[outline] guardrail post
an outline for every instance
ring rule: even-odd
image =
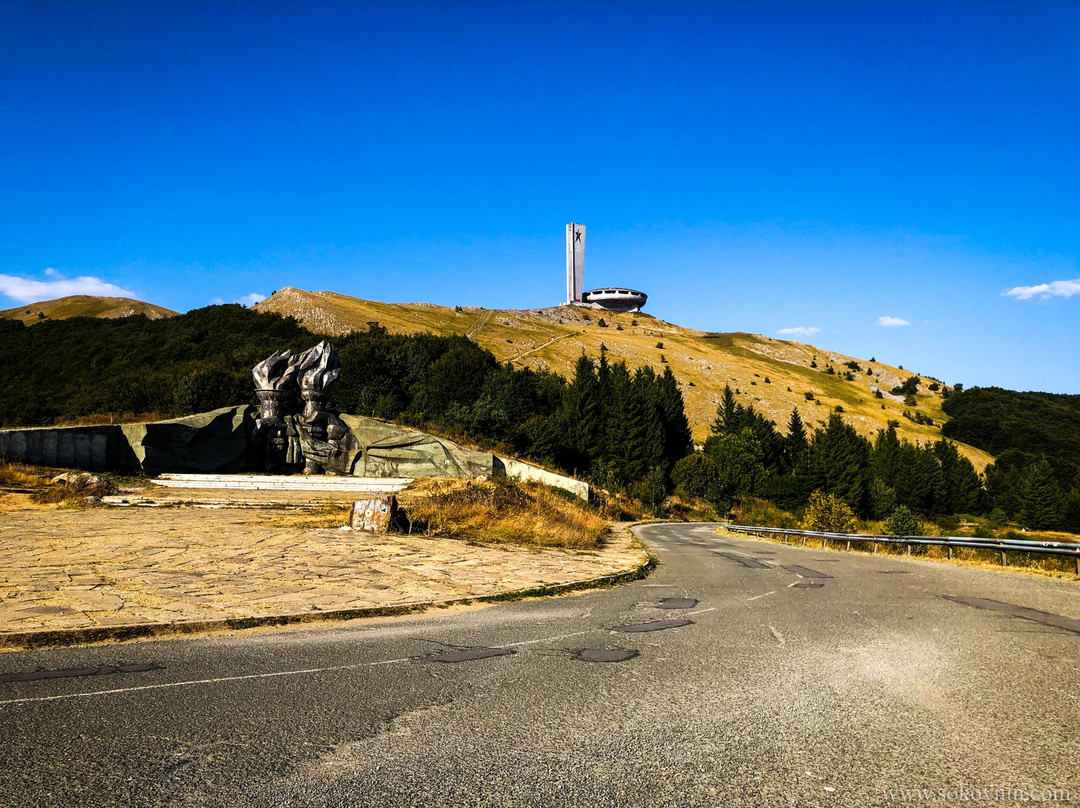
[[[827,541],[828,543],[828,541],[827,537],[822,536],[822,548],[823,550],[828,549]]]
[[[875,540],[873,543],[873,554],[877,554],[878,550],[878,542]]]
[[[947,545],[947,549],[948,559],[951,560],[953,559],[953,548],[951,545]]]
[[[1005,550],[1001,550],[1000,554],[1000,558],[1002,566],[1007,566],[1008,564],[1007,559],[1007,555]]]
[[[910,556],[912,551],[911,550],[911,546],[910,542],[906,542],[906,555]]]
[[[801,546],[804,546],[805,548],[806,542],[806,537],[804,534],[802,537]]]
[[[851,550],[851,541],[849,540],[847,541],[846,542],[846,550],[849,551]]]

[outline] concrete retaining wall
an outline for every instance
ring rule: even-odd
[[[590,490],[588,483],[563,475],[549,471],[515,459],[496,456],[495,461],[496,470],[502,470],[508,478],[536,481],[568,491],[585,500],[589,499]]]
[[[0,431],[0,460],[38,465],[99,470],[111,468],[131,468],[124,462],[131,453],[128,442],[119,426],[113,425],[53,428],[32,428]]]

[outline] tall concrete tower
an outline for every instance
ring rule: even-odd
[[[566,225],[566,255],[567,277],[567,304],[580,303],[582,299],[583,269],[586,226],[573,223]]]

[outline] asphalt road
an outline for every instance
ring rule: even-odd
[[[653,525],[638,530],[662,562],[649,578],[617,589],[411,617],[187,639],[0,655],[0,806],[35,806],[662,806],[892,805],[907,791],[907,801],[995,805],[1060,796],[1063,788],[1080,804],[1080,585],[1071,581],[781,545],[721,535],[704,525]]]

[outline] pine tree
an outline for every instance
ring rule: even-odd
[[[657,407],[663,424],[664,440],[664,458],[669,468],[674,466],[676,462],[693,451],[693,444],[690,426],[685,411],[684,401],[675,375],[668,366],[657,382],[655,389]]]
[[[946,493],[946,502],[943,511],[947,513],[973,513],[977,506],[981,492],[981,484],[974,467],[968,459],[960,455],[956,445],[949,441],[943,439],[934,444],[933,450],[941,466],[944,477]]]
[[[869,511],[870,467],[870,444],[837,414],[832,414],[825,429],[816,431],[810,447],[811,468],[810,474],[814,487],[838,496],[846,502],[856,513],[866,515]]]
[[[1021,503],[1020,519],[1025,526],[1032,529],[1051,529],[1057,526],[1062,516],[1062,498],[1060,488],[1053,474],[1050,464],[1044,459],[1040,459],[1022,472],[1020,489]]]
[[[784,454],[788,469],[792,471],[799,467],[805,458],[808,450],[808,441],[805,427],[797,408],[793,408],[787,427],[787,435],[784,441]]]
[[[716,418],[711,427],[711,434],[716,435],[723,435],[735,431],[739,405],[735,402],[734,394],[729,385],[725,385],[721,401],[718,406]]]
[[[576,363],[574,377],[563,397],[561,412],[570,452],[567,464],[572,470],[585,471],[591,467],[593,459],[603,453],[602,442],[603,438],[602,403],[598,381],[594,364],[583,352]]]

